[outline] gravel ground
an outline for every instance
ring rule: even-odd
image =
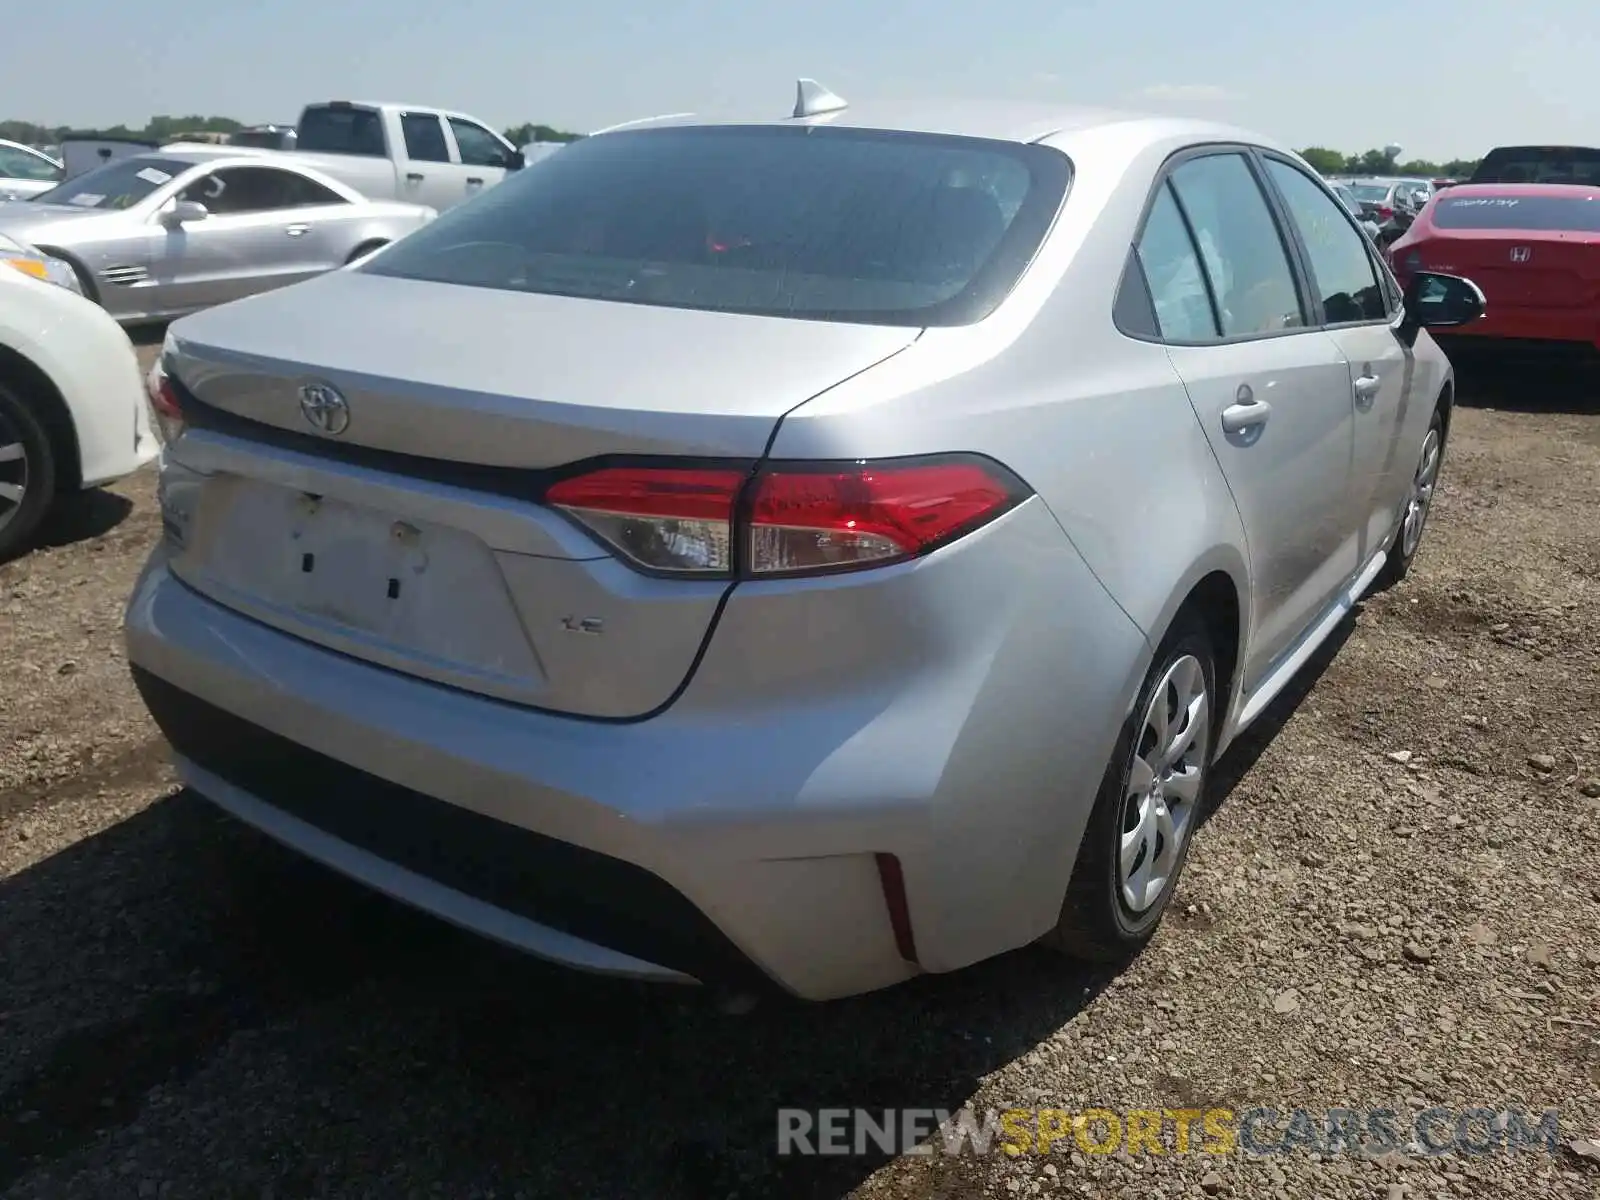
[[[8,685],[0,695],[0,1193],[12,1198],[111,1197],[944,1197],[980,1196],[1595,1197],[1600,1164],[1565,1144],[1600,1138],[1600,424],[1591,393],[1519,376],[1466,382],[1430,535],[1411,580],[1369,603],[1221,769],[1220,805],[1196,844],[1173,917],[1140,961],[1113,978],[1032,951],[858,1000],[722,1016],[695,994],[584,978],[517,958],[360,891],[288,855],[177,789],[120,657],[120,608],[157,526],[150,472],[70,507],[35,553],[0,569],[0,640]],[[1561,1151],[1481,1155],[1080,1155],[1067,1143],[1043,1157],[782,1158],[773,1155],[777,1106],[956,1107],[995,1107],[1486,1107],[1560,1110]]]

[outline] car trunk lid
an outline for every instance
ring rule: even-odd
[[[1406,271],[1427,270],[1466,276],[1478,285],[1490,305],[1523,308],[1570,308],[1595,304],[1600,297],[1600,234],[1529,230],[1432,230],[1407,247],[1400,259]]]
[[[758,460],[784,412],[906,347],[919,330],[708,313],[415,282],[344,272],[203,313],[173,325],[171,358],[191,428],[172,448],[163,512],[177,541],[172,569],[198,590],[287,632],[397,670],[536,707],[593,717],[636,718],[669,701],[688,674],[728,585],[725,581],[651,577],[632,570],[569,521],[537,501],[546,483],[585,460],[641,455]],[[302,388],[336,391],[349,424],[335,435],[319,432],[302,409]]]

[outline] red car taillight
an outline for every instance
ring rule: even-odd
[[[1386,205],[1382,205],[1377,208],[1377,216],[1381,222],[1386,222],[1392,219],[1394,214],[1393,207]]]
[[[560,481],[548,488],[545,499],[635,566],[652,573],[757,578],[847,570],[906,560],[931,551],[995,519],[1031,494],[1025,485],[996,463],[976,457],[941,456],[873,462],[772,463],[755,472],[739,467],[610,466]]]
[[[163,442],[170,443],[182,434],[186,423],[178,394],[169,377],[158,365],[150,374],[147,380],[147,393],[160,430]]]

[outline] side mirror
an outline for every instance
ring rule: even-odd
[[[206,220],[209,215],[209,211],[204,204],[192,201],[178,200],[173,203],[171,207],[164,210],[161,218],[163,223],[171,227],[176,227],[188,223]]]
[[[1405,323],[1415,328],[1442,329],[1466,325],[1483,317],[1486,312],[1486,300],[1480,289],[1471,280],[1458,276],[1420,271],[1412,277],[1406,289],[1404,299]]]
[[[520,148],[513,148],[506,152],[504,167],[508,171],[516,171],[521,169],[527,164]]]

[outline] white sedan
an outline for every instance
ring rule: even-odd
[[[71,266],[43,255],[30,246],[0,236],[0,562],[12,557],[25,543],[58,495],[114,482],[156,457],[159,449],[134,348],[120,326],[101,308],[83,297]]]

